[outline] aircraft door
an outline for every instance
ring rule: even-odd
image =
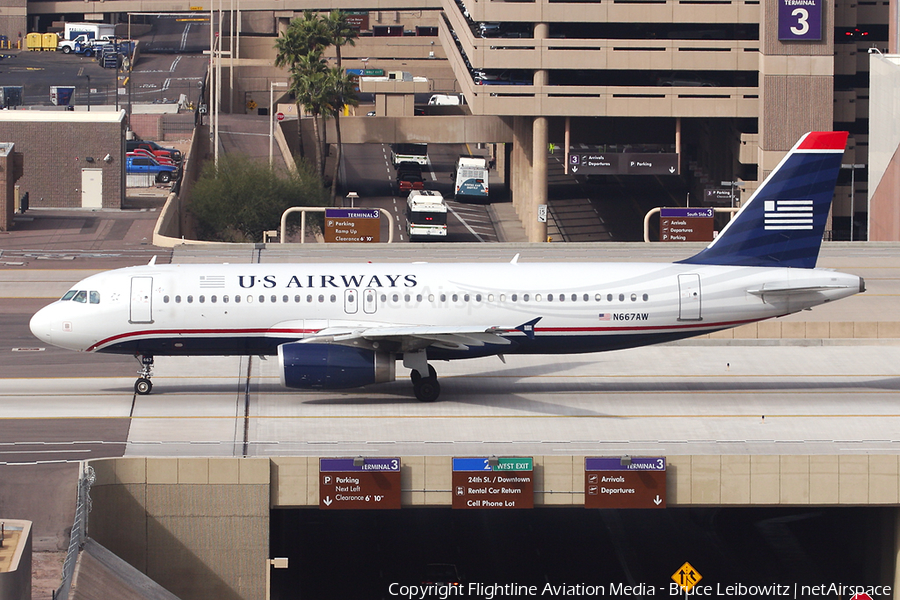
[[[131,277],[130,323],[152,323],[152,293],[153,277]]]
[[[346,314],[356,314],[358,311],[358,300],[359,292],[355,289],[346,289],[344,295],[344,306]]]
[[[691,273],[693,274],[681,274],[678,276],[679,294],[679,321],[685,321],[702,320],[701,313],[701,298],[700,275]]]
[[[370,288],[363,290],[363,309],[366,314],[374,314],[377,309],[377,290]]]

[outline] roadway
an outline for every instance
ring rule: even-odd
[[[862,453],[891,454],[900,451],[900,380],[896,372],[900,351],[898,343],[866,344],[728,345],[695,342],[586,356],[507,357],[505,365],[495,358],[435,364],[442,382],[442,400],[430,405],[415,401],[406,371],[400,368],[397,382],[352,390],[326,392],[285,390],[279,386],[277,359],[241,358],[157,358],[152,395],[134,396],[132,371],[110,366],[107,376],[84,377],[64,368],[40,378],[4,378],[0,397],[1,412],[8,419],[40,419],[45,436],[36,438],[26,427],[7,430],[3,462],[65,458],[80,459],[123,453],[127,456],[237,456],[354,455],[389,456],[510,454],[515,455],[833,454]],[[60,440],[60,427],[69,431],[73,424],[90,429],[94,438],[71,434]],[[38,452],[26,442],[51,443]]]

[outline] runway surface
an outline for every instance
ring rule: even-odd
[[[83,442],[72,448],[72,460],[122,450],[126,456],[427,455],[760,454],[890,454],[900,451],[900,380],[896,375],[900,343],[823,345],[818,340],[807,345],[736,345],[710,341],[599,354],[544,357],[508,357],[506,366],[495,358],[435,364],[442,382],[442,400],[427,405],[414,400],[406,369],[398,368],[398,382],[345,391],[313,392],[286,390],[279,385],[276,360],[229,358],[157,358],[152,395],[134,396],[132,377],[73,377],[5,380],[0,398],[0,412],[8,419],[60,419],[109,423],[97,448]],[[5,431],[6,448],[14,447],[23,434],[14,429]],[[131,420],[127,433],[117,425]],[[39,463],[48,457],[30,456]]]

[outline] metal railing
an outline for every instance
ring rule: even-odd
[[[61,584],[53,595],[53,600],[68,600],[69,593],[74,575],[78,554],[83,547],[87,532],[88,516],[91,509],[90,490],[96,478],[93,468],[83,461],[79,474],[75,515],[67,553],[63,567]]]

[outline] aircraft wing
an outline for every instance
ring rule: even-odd
[[[334,326],[321,330],[314,335],[303,338],[302,343],[347,343],[356,340],[366,340],[371,342],[388,341],[398,344],[404,352],[435,346],[446,349],[463,349],[488,345],[510,345],[511,341],[501,335],[517,328],[458,326],[377,325],[368,327],[346,327]]]

